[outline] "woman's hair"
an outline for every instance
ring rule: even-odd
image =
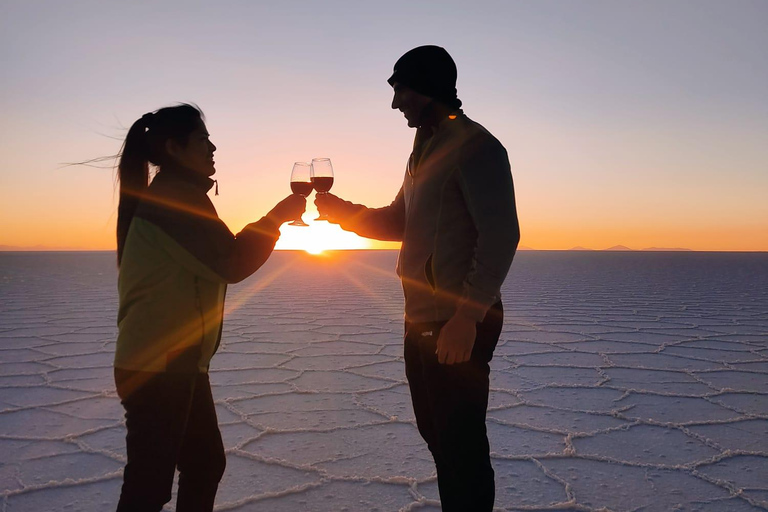
[[[117,177],[119,182],[119,198],[117,222],[117,260],[120,265],[128,231],[137,207],[149,184],[149,165],[152,164],[161,169],[170,162],[166,149],[166,142],[170,139],[183,147],[187,145],[191,133],[200,126],[200,122],[204,119],[203,113],[196,105],[180,104],[175,106],[165,107],[153,112],[145,114],[130,127],[119,155],[119,160]]]

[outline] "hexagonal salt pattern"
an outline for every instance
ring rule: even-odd
[[[498,510],[649,511],[748,511],[768,508],[768,256],[756,254],[572,253],[527,252],[519,253],[504,287],[505,325],[492,365],[488,428],[497,483]],[[211,380],[229,463],[217,497],[217,510],[332,511],[438,511],[440,506],[432,460],[416,429],[402,361],[402,293],[394,273],[394,252],[352,252],[323,257],[277,252],[254,277],[229,288],[223,342],[211,366]],[[125,457],[123,412],[113,388],[111,362],[114,349],[116,304],[114,256],[108,253],[0,254],[0,511],[97,511],[115,509]]]

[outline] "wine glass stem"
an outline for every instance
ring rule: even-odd
[[[318,217],[314,220],[328,220],[327,214],[319,213]],[[324,195],[328,194],[328,192],[316,192],[316,195]]]

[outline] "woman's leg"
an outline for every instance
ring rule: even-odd
[[[115,378],[118,391],[125,409],[127,433],[126,440],[128,460],[125,468],[121,495],[117,510],[121,512],[158,512],[170,499],[176,465],[184,431],[191,405],[196,375],[184,374],[137,372],[115,369]]]
[[[224,448],[217,420],[208,374],[201,373],[197,377],[192,403],[179,455],[178,468],[180,473],[177,512],[210,512],[213,508],[215,496],[226,465]]]

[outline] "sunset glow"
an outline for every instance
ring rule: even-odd
[[[304,250],[311,254],[319,254],[326,250],[371,249],[371,243],[367,240],[356,235],[342,230],[339,226],[330,224],[324,221],[313,221],[317,214],[311,211],[303,216],[304,221],[308,223],[310,227],[298,227],[285,224],[281,227],[281,236],[276,245],[277,250]]]
[[[234,233],[261,217],[289,193],[291,164],[320,156],[332,159],[335,177],[332,194],[376,208],[390,204],[400,188],[414,135],[400,112],[391,110],[392,90],[386,82],[396,58],[418,44],[440,44],[453,55],[459,70],[457,89],[467,116],[485,126],[507,148],[515,184],[523,247],[564,250],[579,246],[602,250],[616,245],[720,251],[768,251],[768,144],[765,86],[768,81],[766,3],[687,2],[482,2],[477,5],[446,4],[436,17],[434,9],[408,2],[380,4],[365,2],[232,2],[225,10],[167,0],[163,9],[147,5],[47,3],[42,11],[34,3],[12,0],[3,11],[0,34],[4,54],[0,178],[0,250],[37,249],[114,250],[117,200],[113,170],[63,164],[116,154],[130,124],[149,111],[181,101],[195,101],[205,113],[215,152],[220,195],[210,195],[218,213]],[[283,226],[277,248],[306,250],[398,248],[398,244],[365,240],[321,221],[306,228]],[[305,221],[316,217],[311,195]],[[302,33],[302,38],[285,38],[286,33]]]

